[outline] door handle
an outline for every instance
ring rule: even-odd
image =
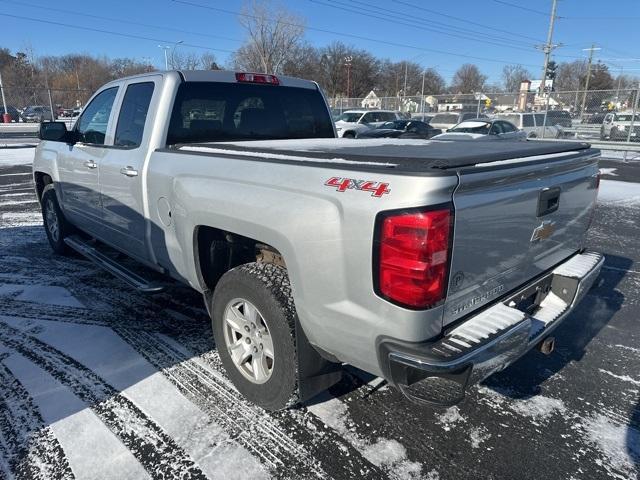
[[[84,163],[85,166],[90,169],[94,169],[97,168],[97,163],[96,163],[93,161],[89,160]]]
[[[120,173],[124,175],[129,177],[133,177],[138,176],[138,171],[133,168],[134,167],[128,166],[120,169]]]

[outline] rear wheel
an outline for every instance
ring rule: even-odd
[[[353,132],[346,132],[343,134],[343,138],[355,139],[355,133]]]
[[[53,184],[47,184],[44,189],[41,200],[43,218],[43,222],[48,240],[55,253],[63,255],[70,255],[72,251],[63,240],[74,232],[74,228],[65,218],[59,206],[55,190]]]
[[[233,269],[223,275],[216,287],[211,306],[213,331],[219,353],[227,374],[240,393],[254,403],[268,410],[275,411],[294,405],[297,401],[298,371],[295,334],[296,313],[291,294],[291,289],[286,269],[272,264],[248,263]]]
[[[533,133],[532,133],[530,134],[529,134],[527,138],[532,139],[537,138],[537,134]]]

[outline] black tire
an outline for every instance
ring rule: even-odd
[[[276,411],[295,405],[298,400],[298,370],[295,333],[296,313],[287,272],[285,268],[271,264],[249,263],[235,268],[225,273],[217,284],[210,307],[214,336],[222,362],[229,377],[240,393],[252,402],[269,411]],[[246,378],[232,358],[225,338],[225,312],[228,306],[238,299],[247,300],[255,306],[264,320],[273,343],[273,359],[270,377],[263,383],[256,383]]]
[[[617,128],[613,127],[610,131],[609,138],[611,141],[615,141],[619,140],[618,136],[618,132]]]
[[[356,137],[354,132],[346,132],[343,134],[343,138],[354,139]]]
[[[537,134],[533,133],[532,133],[526,138],[532,139],[537,138]]]
[[[54,252],[61,255],[72,255],[72,249],[64,242],[64,238],[76,232],[75,229],[66,219],[61,211],[53,184],[47,184],[43,190],[41,201],[44,228],[49,242]],[[57,221],[57,234],[55,228],[52,227],[52,220]]]
[[[605,135],[604,130],[605,129],[601,128],[600,133],[600,140],[602,141],[606,140],[606,136]]]

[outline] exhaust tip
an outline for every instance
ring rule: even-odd
[[[555,347],[555,338],[553,337],[547,337],[538,344],[538,350],[542,353],[546,355],[549,355],[554,351]]]

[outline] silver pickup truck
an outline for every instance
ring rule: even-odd
[[[144,74],[108,83],[93,96],[70,132],[63,123],[43,122],[32,171],[49,241],[59,255],[77,251],[141,291],[154,292],[164,287],[111,252],[122,252],[140,264],[178,280],[203,293],[220,356],[228,376],[242,394],[268,410],[281,409],[313,396],[339,380],[343,362],[382,377],[417,402],[450,405],[463,399],[466,387],[509,365],[536,345],[548,352],[553,349],[552,331],[572,310],[597,278],[604,257],[585,250],[585,236],[593,215],[599,182],[598,151],[579,143],[511,142],[459,142],[375,139],[358,141],[337,139],[326,103],[317,83],[281,76],[228,72],[171,72]]]

